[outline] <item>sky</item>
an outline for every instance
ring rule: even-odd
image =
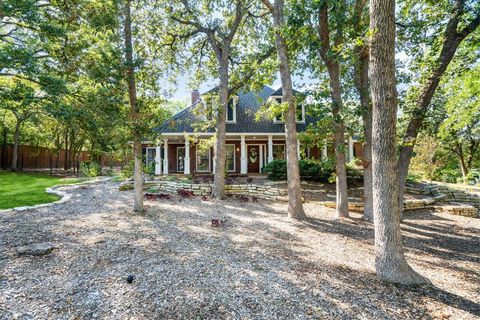
[[[178,78],[178,82],[176,86],[177,89],[172,93],[171,100],[175,100],[185,102],[185,103],[190,102],[192,88],[189,87],[189,78],[186,74]],[[294,88],[301,91],[301,88],[305,85],[315,83],[315,79],[310,78],[305,76],[306,77],[293,76],[292,79]],[[214,81],[204,83],[198,88],[201,93],[206,91],[210,89],[217,84]],[[269,86],[276,90],[281,87],[281,82],[278,74],[276,79],[273,83],[268,85]]]

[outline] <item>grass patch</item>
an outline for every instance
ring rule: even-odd
[[[0,209],[7,209],[22,206],[29,206],[44,203],[54,202],[60,198],[58,196],[46,193],[46,188],[61,184],[73,184],[85,181],[87,179],[65,179],[58,177],[36,174],[31,174],[7,172],[0,172]]]

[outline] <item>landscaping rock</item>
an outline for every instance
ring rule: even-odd
[[[45,242],[43,243],[36,243],[24,246],[17,247],[16,250],[17,255],[22,256],[24,255],[39,256],[45,255],[51,253],[54,249],[58,248],[55,245],[49,242]]]

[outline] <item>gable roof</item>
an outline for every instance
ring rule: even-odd
[[[281,89],[275,90],[265,85],[259,92],[245,91],[238,92],[238,100],[236,108],[236,123],[226,123],[226,133],[285,133],[285,128],[284,124],[274,122],[273,120],[267,119],[256,120],[255,115],[262,105],[267,101],[270,96],[274,95],[278,92],[282,93]],[[192,110],[199,101],[178,113],[158,127],[153,130],[162,133],[191,133],[195,132],[192,124],[199,120]],[[297,131],[305,131],[308,125],[317,121],[313,117],[306,114],[305,119],[305,123],[297,123]],[[209,128],[206,132],[214,132],[215,128]],[[297,90],[295,93],[299,93]]]

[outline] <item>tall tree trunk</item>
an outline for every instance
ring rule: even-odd
[[[65,131],[65,139],[64,144],[65,142],[64,149],[64,170],[68,170],[69,169],[68,162],[68,156],[69,158],[68,151],[68,147],[69,143],[68,128],[66,128]]]
[[[277,50],[277,54],[280,65],[280,73],[284,102],[288,104],[288,108],[285,117],[285,131],[286,137],[287,159],[288,205],[288,217],[295,219],[302,220],[306,218],[302,203],[300,179],[300,175],[298,162],[297,143],[296,118],[296,108],[293,93],[291,74],[289,62],[288,51],[286,41],[278,30],[282,29],[284,22],[284,0],[275,0],[273,14],[275,27],[277,31],[275,35],[275,41]]]
[[[143,210],[143,178],[142,174],[143,168],[142,154],[141,137],[140,125],[139,108],[137,102],[135,78],[133,59],[133,49],[131,29],[131,0],[126,0],[125,5],[124,33],[125,39],[125,54],[126,58],[128,90],[131,109],[131,114],[133,129],[132,127],[134,150],[134,205],[133,210],[138,212]]]
[[[331,107],[333,117],[332,118],[334,141],[334,146],[336,162],[336,217],[349,217],[348,206],[348,190],[346,170],[345,140],[344,125],[340,114],[343,106],[342,96],[341,81],[340,77],[341,75],[340,65],[337,59],[332,55],[330,44],[330,36],[328,12],[328,1],[323,1],[319,10],[319,37],[321,42],[320,55],[326,66],[329,76],[330,93],[332,106]],[[343,44],[343,33],[342,26],[337,26],[335,41],[336,46]]]
[[[8,128],[5,126],[3,126],[2,145],[2,155],[1,159],[0,159],[3,170],[6,170],[7,166],[7,140]]]
[[[215,155],[216,159],[215,163],[213,193],[214,197],[219,200],[225,199],[225,167],[226,153],[225,149],[226,129],[226,109],[228,104],[229,76],[228,70],[229,66],[228,58],[219,57],[219,76],[220,80],[219,89],[219,104],[216,128],[216,142]]]
[[[399,203],[403,204],[403,198],[408,171],[417,137],[422,125],[431,101],[442,77],[454,56],[458,47],[463,40],[479,27],[480,23],[480,13],[477,13],[473,20],[469,23],[461,30],[459,30],[459,24],[465,14],[465,1],[456,1],[455,7],[447,24],[444,34],[444,38],[440,54],[435,63],[434,67],[428,70],[429,74],[426,81],[423,85],[418,97],[415,108],[412,113],[412,117],[403,136],[403,141],[400,150],[398,165],[399,181]]]
[[[357,59],[355,66],[355,85],[360,97],[360,105],[362,112],[364,139],[362,154],[362,158],[364,179],[363,183],[364,189],[363,195],[364,203],[364,207],[363,218],[368,221],[373,222],[373,211],[372,176],[372,156],[371,152],[372,144],[372,117],[371,102],[369,92],[368,70],[369,66],[368,59],[368,47],[363,46],[357,50]]]
[[[11,170],[15,172],[18,171],[18,160],[19,140],[20,132],[22,121],[21,119],[17,118],[16,121],[14,135],[13,155],[12,160]]]
[[[371,153],[372,131],[372,115],[370,94],[368,74],[369,70],[369,50],[368,45],[363,44],[355,46],[355,62],[354,66],[355,80],[355,86],[360,98],[360,106],[362,113],[364,140],[362,151],[362,161],[364,177],[363,185],[364,189],[363,195],[364,205],[363,219],[368,221],[373,222],[372,165],[371,166],[372,157]],[[353,23],[356,37],[361,37],[368,28],[369,22],[369,15],[364,13],[366,5],[366,0],[356,0],[355,5]]]
[[[398,188],[396,154],[396,132],[397,100],[395,70],[395,0],[370,0],[370,29],[375,31],[371,37],[370,58],[370,74],[373,109],[372,120],[373,133],[372,138],[373,187],[375,240],[375,264],[378,275],[388,281],[403,284],[416,284],[429,282],[410,267],[405,258],[402,243],[400,225],[400,209],[398,199]]]
[[[336,161],[336,211],[336,217],[349,217],[348,204],[348,190],[346,170],[346,162],[344,125],[340,114],[343,103],[341,95],[340,72],[340,68],[338,62],[334,62],[328,69],[329,71],[332,106],[334,141],[334,146]]]

